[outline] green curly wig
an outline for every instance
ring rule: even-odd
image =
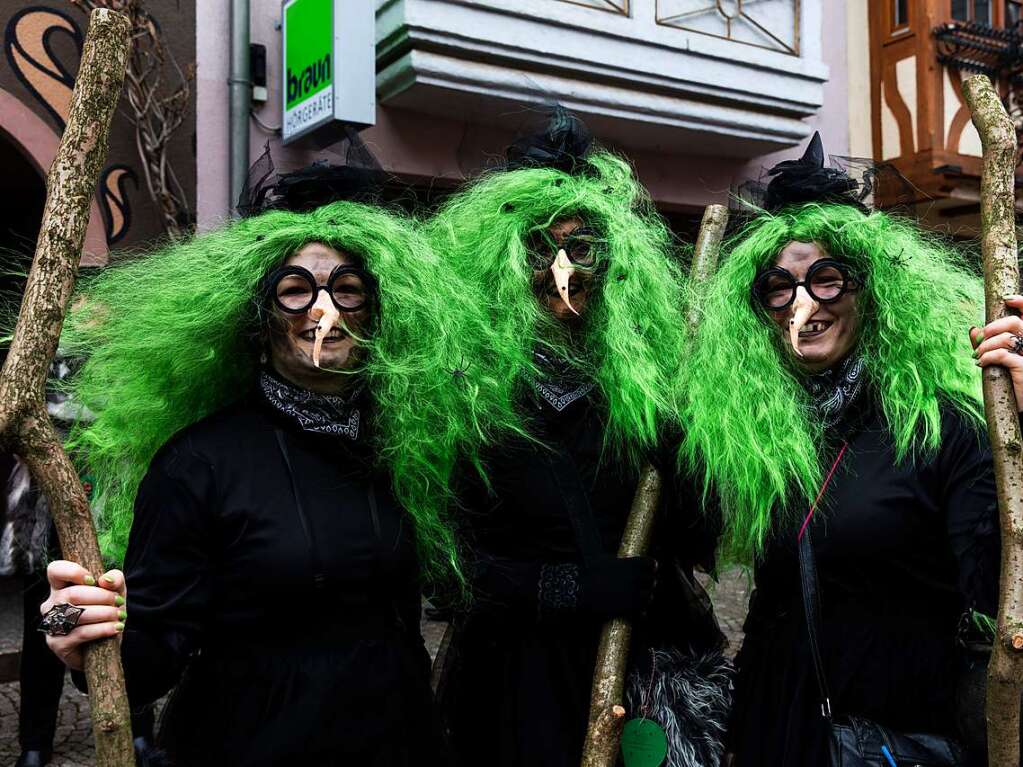
[[[898,460],[931,454],[940,446],[940,406],[944,403],[982,422],[981,379],[973,362],[967,330],[983,318],[982,280],[957,251],[904,220],[877,212],[868,215],[848,205],[809,204],[759,216],[729,243],[727,259],[699,301],[703,316],[687,366],[686,435],[681,451],[682,462],[702,477],[721,502],[725,531],[724,554],[747,565],[760,555],[773,531],[792,522],[786,515],[802,515],[805,500],[814,496],[823,477],[819,447],[824,436],[808,414],[809,401],[778,332],[751,299],[751,286],[760,270],[771,264],[789,241],[814,242],[864,277],[857,301],[860,322],[857,353],[863,356],[870,382],[893,439]]]
[[[250,389],[256,376],[265,322],[260,294],[262,278],[308,242],[321,242],[359,257],[378,282],[379,310],[360,372],[374,401],[375,445],[379,465],[390,473],[396,495],[414,521],[421,564],[428,579],[460,578],[456,546],[445,516],[449,500],[449,476],[455,461],[473,455],[490,422],[475,392],[488,390],[488,381],[477,376],[472,385],[452,375],[462,355],[460,338],[480,334],[470,326],[484,318],[410,222],[380,209],[350,202],[336,202],[309,213],[269,212],[110,268],[81,283],[61,341],[68,353],[86,359],[69,392],[97,416],[72,434],[71,445],[97,479],[101,544],[107,559],[122,562],[137,488],[155,452],[176,432],[234,401]]]
[[[579,367],[594,379],[608,411],[604,447],[637,467],[656,446],[663,429],[676,426],[681,391],[678,374],[685,341],[680,267],[668,257],[672,237],[625,160],[607,151],[595,151],[571,174],[551,168],[527,168],[489,173],[447,201],[425,227],[434,249],[475,286],[477,300],[489,310],[491,328],[476,356],[505,380],[494,400],[514,409],[534,374],[533,351],[545,349]],[[569,343],[559,323],[541,308],[532,290],[532,275],[525,243],[555,221],[576,215],[601,236],[597,246],[596,281],[584,317],[581,343]]]

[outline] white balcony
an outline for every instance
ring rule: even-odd
[[[384,105],[483,124],[514,124],[523,107],[556,100],[585,117],[597,134],[624,146],[676,153],[748,158],[796,144],[810,132],[803,120],[820,109],[828,70],[821,57],[822,0],[377,0],[377,98]]]

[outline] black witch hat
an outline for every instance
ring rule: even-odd
[[[268,143],[263,154],[249,169],[247,181],[238,201],[237,210],[242,217],[249,217],[270,210],[285,210],[293,212],[305,212],[339,200],[373,203],[379,202],[385,187],[391,178],[361,140],[354,128],[346,127],[343,148],[345,164],[331,164],[323,159],[293,172],[277,174]]]
[[[585,166],[585,158],[593,143],[593,134],[582,121],[560,105],[555,105],[543,129],[524,136],[513,142],[506,150],[505,170],[527,168],[553,168],[570,174],[581,171]]]
[[[865,187],[851,178],[843,169],[825,166],[825,154],[819,132],[815,132],[805,152],[799,159],[780,162],[769,170],[767,175],[773,177],[767,187],[763,208],[769,211],[776,211],[786,206],[812,202],[829,202],[853,205],[866,210],[863,200],[872,191],[869,185]]]
[[[849,205],[868,213],[878,205],[878,192],[883,184],[886,208],[911,203],[914,198],[912,185],[891,165],[867,159],[831,156],[829,165],[819,132],[815,132],[802,156],[797,159],[781,161],[765,173],[771,180],[766,184],[761,181],[746,182],[739,186],[737,193],[740,202],[757,209],[775,212],[785,207],[811,203],[828,203]]]

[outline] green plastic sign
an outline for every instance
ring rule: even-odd
[[[337,135],[342,125],[366,126],[374,124],[376,104],[375,81],[375,4],[364,0],[284,0],[282,11],[281,103],[283,112],[283,140],[286,144],[316,131],[316,141]]]
[[[651,719],[632,719],[624,724],[620,744],[621,752],[625,767],[660,767],[666,758],[668,749],[666,736],[662,727]]]
[[[334,0],[290,0],[283,6],[284,58],[284,129],[286,139],[305,133],[334,119],[334,77],[337,63],[334,59]]]
[[[285,7],[286,51],[285,55],[286,109],[291,109],[306,102],[331,86],[333,79],[333,0],[295,0]]]

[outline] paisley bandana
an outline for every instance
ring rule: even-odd
[[[838,366],[809,378],[804,382],[811,399],[811,405],[822,426],[827,429],[838,423],[861,392],[866,377],[864,361],[861,357],[850,355]]]
[[[360,410],[354,404],[361,392],[361,386],[347,397],[316,393],[293,386],[263,371],[260,375],[260,389],[267,403],[299,425],[303,430],[316,433],[340,436],[353,441],[358,438],[361,417]]]
[[[595,382],[586,380],[580,380],[577,374],[570,370],[567,364],[536,351],[534,355],[538,366],[545,376],[533,381],[533,387],[539,397],[557,412],[561,412],[574,402],[586,396],[595,388]]]

